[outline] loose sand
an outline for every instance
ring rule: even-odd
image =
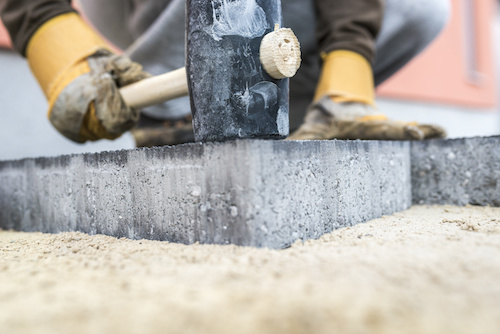
[[[55,235],[0,232],[0,332],[5,334],[26,333],[361,333],[467,333],[500,334],[500,208],[421,207],[334,232],[317,240],[294,244],[291,248],[280,251],[224,246],[197,245],[187,246],[162,242],[121,240],[104,236],[89,236],[78,233],[66,233]]]

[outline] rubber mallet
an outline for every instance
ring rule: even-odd
[[[260,6],[253,0],[230,1],[226,0],[188,0],[186,4],[187,24],[187,38],[186,67],[161,75],[146,79],[120,89],[121,94],[127,104],[135,108],[142,108],[190,94],[194,131],[196,141],[220,141],[243,138],[285,138],[288,134],[288,110],[289,78],[295,75],[301,63],[299,41],[290,29],[279,29],[281,22],[281,5],[279,0],[263,1]]]

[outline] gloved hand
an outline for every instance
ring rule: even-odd
[[[363,139],[368,140],[418,140],[436,138],[442,138],[446,136],[446,131],[439,126],[400,122],[390,120],[384,115],[377,113],[375,106],[375,96],[372,67],[364,57],[354,52],[346,50],[337,50],[323,56],[322,74],[316,90],[315,101],[307,112],[304,122],[288,139],[293,140]]]
[[[115,139],[135,125],[139,118],[139,112],[127,106],[117,90],[121,87],[151,76],[142,70],[141,65],[133,62],[126,56],[114,55],[104,41],[74,12],[58,16],[50,20],[40,27],[30,40],[26,54],[31,70],[37,79],[49,102],[48,118],[57,130],[71,140],[80,143],[102,139]]]
[[[385,115],[377,114],[376,109],[372,106],[360,103],[337,103],[326,97],[325,97],[310,107],[305,118],[305,122],[287,139],[294,140],[327,140],[331,139],[396,140],[419,140],[446,137],[446,132],[443,128],[433,125],[426,125],[415,123],[408,123],[389,120]]]

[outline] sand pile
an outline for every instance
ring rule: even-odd
[[[482,333],[500,333],[500,208],[415,207],[408,211],[330,233],[319,240],[293,244],[291,248],[280,251],[224,246],[197,245],[187,246],[162,242],[121,240],[104,236],[92,236],[76,233],[53,235],[0,232],[0,333],[311,333]]]

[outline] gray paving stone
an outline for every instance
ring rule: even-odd
[[[412,190],[414,204],[441,204],[464,205],[468,204],[486,206],[500,206],[500,137],[478,137],[473,138],[446,140],[437,140],[412,143],[412,154],[411,158],[412,166]]]
[[[171,147],[123,151],[0,162],[0,228],[47,232],[80,231],[92,234],[100,233],[119,237],[156,239],[189,244],[196,242],[279,248],[286,247],[298,239],[317,238],[334,229],[352,225],[408,208],[411,204],[410,172],[410,143],[391,142],[335,141],[311,142],[267,141],[250,140],[221,143],[193,144]]]

